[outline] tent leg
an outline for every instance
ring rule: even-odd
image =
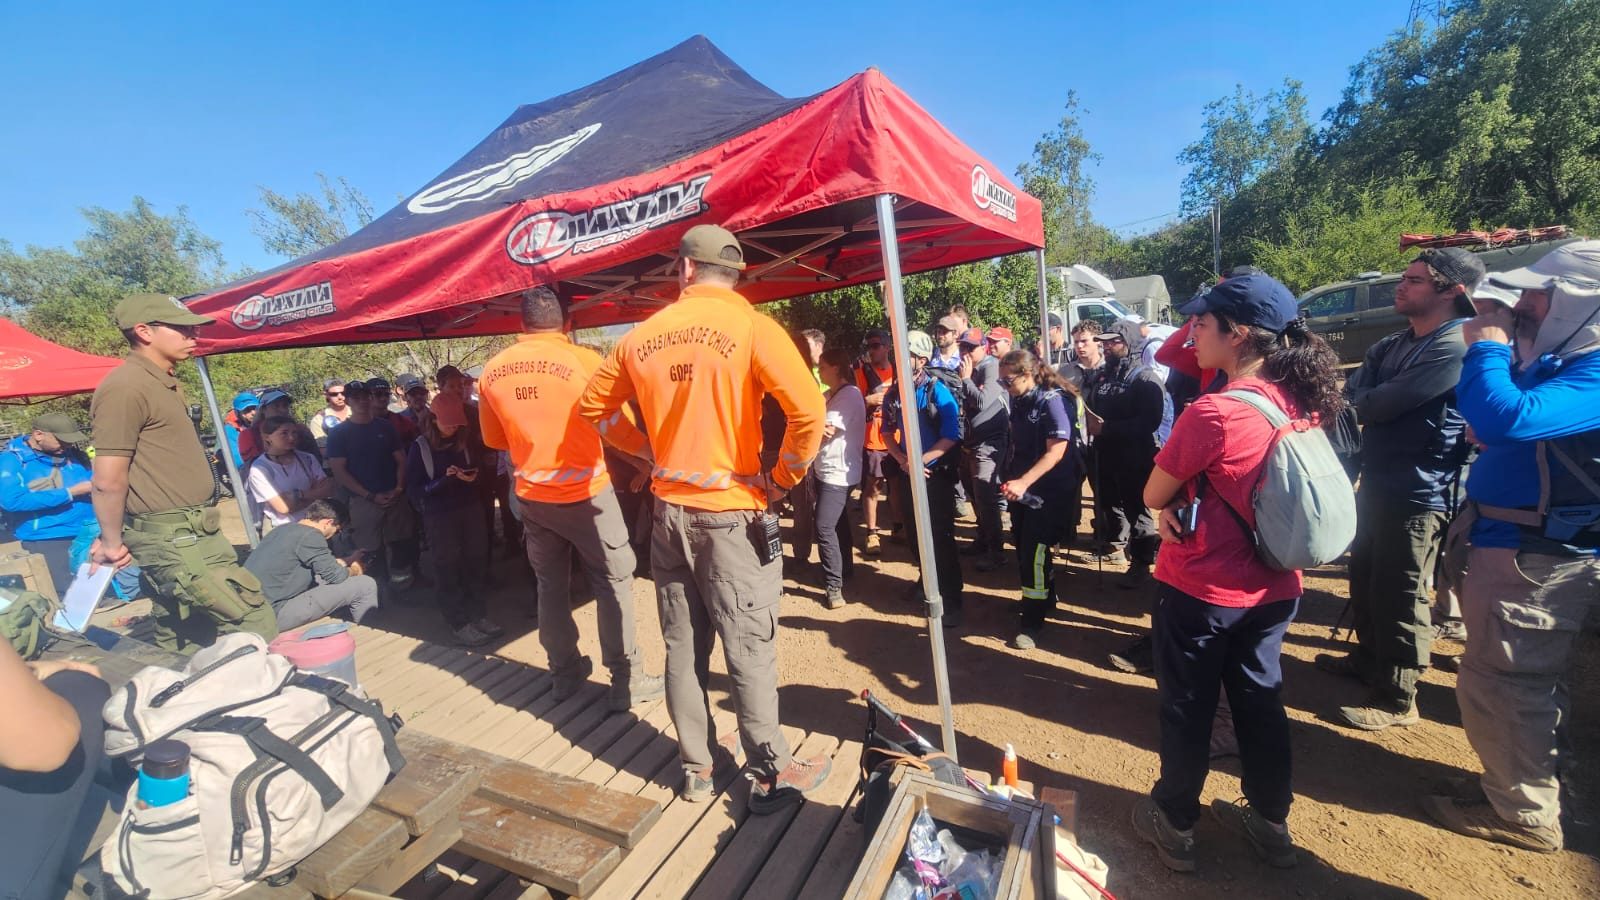
[[[214,425],[220,454],[229,473],[233,486],[234,497],[238,505],[247,541],[252,549],[259,545],[259,538],[250,516],[248,504],[244,493],[246,487],[228,449],[223,427],[223,420],[206,361],[203,357],[197,357],[196,362],[203,390]]]
[[[1041,338],[1040,345],[1044,349],[1046,357],[1042,362],[1049,366],[1050,361],[1048,357],[1049,351],[1048,321],[1049,313],[1048,290],[1048,281],[1044,248],[1035,251],[1037,266],[1037,272],[1039,295],[1039,321]]]
[[[943,601],[939,591],[932,538],[925,472],[920,465],[912,465],[909,472],[915,525],[915,538],[923,564],[921,576],[926,599],[936,692],[941,712],[943,750],[954,759],[957,753],[942,621]],[[903,294],[893,195],[881,194],[876,197],[878,227],[883,258],[885,297],[893,342],[896,382],[903,410],[917,410],[914,383],[901,375],[911,372],[906,315]],[[908,460],[920,460],[923,452],[919,428],[905,428],[905,440]]]

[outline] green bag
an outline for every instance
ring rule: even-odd
[[[24,660],[34,660],[47,648],[55,637],[49,625],[59,608],[58,604],[36,592],[0,586],[0,633],[12,646]]]

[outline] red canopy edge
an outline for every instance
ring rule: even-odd
[[[1043,247],[1040,202],[1018,190],[998,168],[969,149],[877,70],[871,68],[760,127],[669,165],[591,188],[521,200],[494,212],[408,239],[329,259],[289,266],[191,300],[192,309],[219,321],[203,331],[200,353],[507,333],[519,330],[516,293],[535,284],[551,284],[571,301],[577,328],[641,320],[677,295],[670,269],[678,240],[689,227],[710,221],[733,229],[745,244],[748,270],[739,290],[756,303],[882,280],[883,276],[873,197],[895,194],[902,270],[909,274]]]
[[[121,359],[88,354],[51,342],[29,332],[10,319],[0,318],[0,399],[42,398],[93,391],[108,372],[122,364]]]

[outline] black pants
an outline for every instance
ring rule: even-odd
[[[815,535],[825,576],[825,585],[828,590],[842,589],[844,579],[850,576],[853,570],[853,544],[851,540],[849,519],[845,512],[850,487],[827,484],[813,478],[813,488],[816,498],[814,522]]]
[[[1057,541],[1063,522],[1062,510],[1068,502],[1065,496],[1048,496],[1040,509],[1032,509],[1019,502],[1009,504],[1013,539],[1017,552],[1018,569],[1022,595],[1020,610],[1020,629],[1025,632],[1036,632],[1043,627],[1047,616],[1057,606],[1052,553],[1052,547]]]
[[[1298,598],[1247,608],[1233,608],[1210,604],[1162,584],[1154,616],[1153,649],[1160,707],[1160,742],[1161,774],[1151,794],[1176,829],[1190,829],[1200,816],[1199,799],[1209,771],[1211,733],[1221,687],[1226,688],[1239,746],[1243,792],[1253,809],[1272,823],[1285,822],[1292,799],[1290,732],[1281,697],[1280,651],[1287,628],[1297,612]]]
[[[486,570],[479,555],[487,540],[482,507],[474,503],[467,503],[450,509],[425,509],[422,518],[434,564],[436,584],[434,589],[440,613],[453,630],[486,616],[486,606],[481,587]]]
[[[30,553],[38,553],[44,557],[58,597],[64,597],[68,587],[75,576],[70,565],[70,548],[74,541],[68,538],[59,539],[35,541],[25,540],[21,542],[24,550]]]
[[[1125,551],[1130,562],[1152,566],[1160,542],[1152,516],[1143,501],[1143,491],[1153,469],[1154,445],[1125,446],[1102,443],[1097,446],[1097,483],[1093,484],[1097,517],[1097,534],[1102,541],[1114,544],[1125,543]]]
[[[928,502],[933,549],[940,593],[947,608],[959,611],[962,607],[964,583],[955,541],[955,519],[956,488],[959,483],[957,467],[949,464],[942,464],[935,467],[927,479]],[[908,544],[914,565],[921,566],[920,553],[915,531],[911,526],[912,501],[909,475],[896,467],[894,476],[896,483],[895,490],[903,496],[908,514]]]
[[[81,732],[79,742],[64,765],[50,773],[23,773],[0,768],[0,898],[59,898],[64,866],[69,872],[83,857],[94,827],[76,828],[103,754],[103,722],[100,711],[109,696],[108,684],[83,672],[64,671],[47,678],[45,686],[68,701],[79,715]]]

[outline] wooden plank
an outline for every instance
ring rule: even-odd
[[[536,818],[502,804],[474,796],[463,803],[461,810],[463,837],[457,848],[478,859],[488,862],[559,892],[588,897],[616,867],[622,856],[620,848],[610,842],[556,823]]]
[[[523,762],[543,768],[548,768],[569,751],[590,740],[592,735],[603,728],[614,738],[638,719],[629,712],[617,713],[611,710],[605,701],[593,704],[520,757]],[[601,747],[610,744],[608,739]]]
[[[795,898],[841,818],[852,818],[852,804],[859,781],[859,760],[862,747],[859,741],[845,741],[834,755],[832,771],[822,785],[810,795],[783,837],[782,844],[774,847],[766,862],[746,892],[747,897],[777,900],[791,900]]]
[[[551,770],[575,776],[592,783],[603,784],[640,752],[656,737],[662,735],[670,717],[667,705],[662,702],[646,713],[642,720],[634,724],[598,756],[586,763],[576,772],[564,771],[563,761],[559,761]]]
[[[473,686],[478,689],[473,695],[460,702],[438,705],[410,719],[411,726],[448,734],[450,725],[465,722],[491,709],[536,675],[536,670],[507,660],[503,665],[476,681]]]
[[[508,875],[486,895],[485,900],[551,900],[552,896],[547,888],[542,885],[530,882],[512,874]]]
[[[479,657],[463,668],[441,670],[433,681],[403,694],[398,691],[390,691],[396,696],[395,709],[406,719],[419,716],[438,705],[447,705],[453,702],[464,702],[479,691],[474,684],[477,678],[484,677],[502,665],[501,661],[488,657]]]
[[[1039,796],[1041,801],[1052,806],[1060,820],[1058,828],[1072,844],[1076,844],[1076,825],[1077,795],[1076,791],[1046,787],[1040,791]]]
[[[401,732],[400,739],[401,752],[419,751],[452,758],[481,769],[482,781],[476,792],[479,797],[573,828],[624,847],[632,848],[659,818],[661,807],[655,802],[535,768],[522,763],[418,733]]]
[[[357,884],[358,888],[382,895],[391,895],[441,854],[455,845],[463,836],[456,812],[453,808],[450,817],[438,823],[429,831],[414,839],[395,855],[365,876]]]
[[[646,705],[626,712],[614,713],[606,718],[591,732],[544,766],[549,770],[562,774],[574,774],[604,752],[623,735],[648,715],[664,705],[663,699],[650,700]]]
[[[795,896],[840,898],[849,884],[862,857],[866,842],[863,825],[857,822],[846,806],[847,812],[841,816],[812,867],[808,876]]]
[[[240,900],[312,900],[313,894],[297,881],[293,881],[281,887],[273,887],[259,880],[243,891],[231,896]],[[85,894],[86,898],[94,896]]]
[[[386,672],[411,662],[410,657],[424,642],[398,634],[382,633],[381,637],[364,645],[358,641],[356,655],[358,678],[365,682],[374,680]]]
[[[296,880],[317,895],[324,897],[339,897],[405,845],[408,835],[405,825],[400,819],[384,811],[369,807],[324,845],[299,864]]]
[[[424,645],[416,659],[407,658],[396,660],[393,668],[377,676],[367,689],[369,694],[399,700],[426,685],[432,683],[444,673],[453,673],[474,663],[484,657],[454,648],[442,648],[431,645]]]
[[[691,900],[735,900],[743,896],[768,858],[768,854],[787,855],[788,849],[779,845],[802,805],[809,805],[809,801],[763,816],[748,816],[726,842],[719,840],[715,859],[700,878],[690,896]],[[806,758],[821,755],[831,759],[838,746],[836,737],[814,732],[794,751],[796,756]]]
[[[639,890],[642,895],[662,897],[677,897],[685,895],[694,885],[704,870],[706,860],[710,860],[731,841],[737,829],[746,816],[749,793],[748,783],[739,777],[725,794],[709,804],[710,808],[684,835],[676,846]],[[790,747],[796,747],[804,742],[805,733],[788,726],[783,726],[783,733]]]
[[[529,713],[545,704],[549,708],[533,715],[533,722],[522,722],[520,728],[508,730],[498,743],[492,744],[485,738],[485,747],[492,752],[515,760],[541,743],[557,730],[596,705],[608,689],[605,685],[589,681],[565,701],[557,703],[552,693],[530,707]]]
[[[714,796],[710,801],[697,804],[675,799],[664,811],[661,818],[647,835],[630,851],[608,880],[600,886],[605,897],[633,897],[654,874],[664,861],[674,853],[680,842],[713,807],[730,802],[723,794],[735,781],[738,773],[730,766],[714,774]],[[681,770],[675,758],[662,770],[672,772],[674,779]]]
[[[547,673],[540,673],[530,682],[525,684],[490,710],[456,726],[450,727],[450,736],[460,742],[474,746],[482,746],[481,738],[518,714],[524,711],[550,691],[551,680]]]
[[[461,801],[476,789],[482,779],[479,768],[459,760],[431,753],[418,751],[406,753],[407,765],[379,793],[373,801],[374,805],[402,819],[411,835],[422,835],[453,815]]]

